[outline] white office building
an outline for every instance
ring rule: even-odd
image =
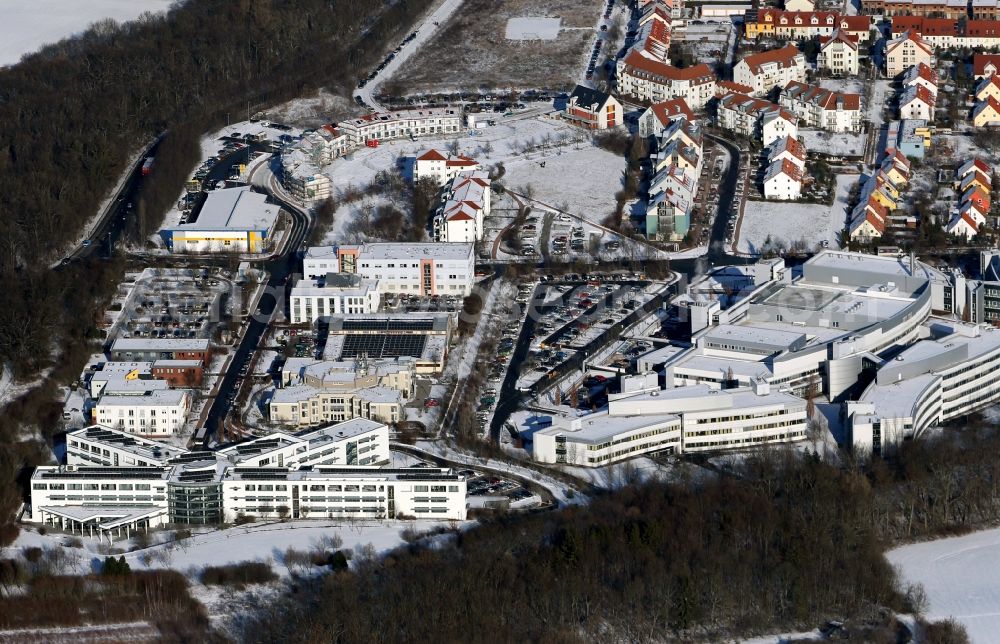
[[[186,449],[151,440],[109,427],[98,425],[88,427],[68,432],[66,438],[66,465],[117,467],[165,467],[171,460],[189,454]]]
[[[376,467],[390,463],[391,457],[389,450],[389,431],[386,424],[362,418],[357,418],[298,434],[276,431],[264,436],[221,449],[216,452],[218,457],[238,466],[290,468],[294,469],[310,466],[359,466]]]
[[[463,521],[467,518],[466,478],[443,468],[410,468],[404,469],[318,466],[308,469],[239,467],[211,458],[184,461],[167,467],[127,468],[68,466],[42,466],[35,469],[31,479],[31,499],[25,520],[111,541],[131,536],[133,532],[167,524],[213,525],[233,522],[243,515],[269,520],[285,517],[293,519],[395,519],[420,518]]]
[[[376,312],[380,304],[379,281],[348,273],[332,273],[322,280],[300,280],[290,291],[290,320],[292,324],[308,324],[333,315],[352,314],[367,314]]]
[[[929,327],[933,335],[912,345],[879,367],[875,379],[856,402],[845,403],[853,447],[856,451],[880,454],[905,439],[917,437],[926,429],[964,416],[1000,401],[1000,329],[933,318]]]
[[[384,293],[402,293],[416,295],[470,295],[475,281],[474,245],[470,243],[447,243],[415,242],[411,243],[367,243],[359,245],[345,245],[314,247],[308,249],[303,260],[303,273],[307,279],[321,279],[330,273],[356,274],[371,280],[378,280],[380,291]]]
[[[767,444],[792,442],[804,439],[807,421],[805,400],[787,393],[771,391],[767,383],[758,380],[753,387],[720,390],[701,385],[661,390],[642,387],[636,393],[624,393],[609,400],[607,410],[576,417],[561,417],[554,420],[552,427],[535,432],[532,437],[534,459],[540,462],[598,467],[652,452],[662,452],[674,454],[747,448]]]

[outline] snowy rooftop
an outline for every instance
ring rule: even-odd
[[[119,338],[112,344],[112,351],[133,351],[137,350],[160,351],[207,351],[211,342],[207,339],[177,339],[167,338],[163,339],[143,338]]]
[[[878,384],[874,383],[867,388],[861,397],[861,401],[873,404],[877,416],[885,418],[905,418],[913,416],[916,402],[922,393],[940,377],[931,373],[918,376],[889,384]]]
[[[453,260],[471,260],[474,252],[473,243],[459,243],[401,242],[399,243],[367,243],[360,245],[323,246],[309,248],[306,252],[306,257],[310,259],[335,259],[338,255],[338,248],[341,252],[348,250],[357,251],[360,259],[383,260],[413,260],[430,259]]]
[[[187,231],[210,230],[241,230],[264,231],[270,230],[274,226],[279,210],[279,206],[266,203],[267,195],[253,192],[248,185],[209,192],[195,223],[179,225],[178,229]]]
[[[564,434],[572,437],[574,441],[587,442],[598,444],[609,440],[614,436],[656,425],[676,425],[676,429],[680,430],[681,417],[675,414],[649,414],[625,416],[610,416],[608,411],[604,410],[585,415],[578,418],[555,418],[552,426],[535,433],[542,435],[557,435]]]
[[[67,440],[79,439],[108,445],[143,458],[154,460],[163,460],[188,453],[186,449],[158,442],[111,428],[99,425],[95,425],[67,433]]]
[[[182,390],[157,390],[148,391],[142,395],[103,395],[98,402],[98,406],[103,407],[161,406],[180,406],[188,395]]]

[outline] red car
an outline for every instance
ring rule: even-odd
[[[433,398],[429,398],[425,400],[424,406],[428,408],[435,407],[439,405],[439,401]]]

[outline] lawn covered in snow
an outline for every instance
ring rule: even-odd
[[[16,2],[8,1],[1,3],[5,26],[0,31],[0,67],[17,63],[23,55],[34,52],[44,45],[51,44],[84,31],[94,22],[109,18],[119,21],[133,20],[146,11],[155,12],[167,10],[176,0],[33,0]]]
[[[858,175],[837,175],[836,195],[832,206],[804,203],[764,201],[747,201],[743,215],[737,247],[738,251],[746,253],[760,253],[769,236],[773,243],[782,243],[787,247],[797,242],[804,241],[809,249],[813,249],[821,240],[827,240],[831,249],[839,248],[840,233],[845,226],[848,196],[852,185],[858,181]]]
[[[982,643],[996,642],[1000,628],[1000,584],[996,583],[1000,575],[1000,529],[991,529],[959,537],[941,539],[904,546],[889,551],[886,555],[890,563],[898,567],[904,583],[919,583],[923,585],[929,601],[927,612],[929,619],[936,620],[953,617],[966,628],[972,642]]]

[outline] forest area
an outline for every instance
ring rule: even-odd
[[[897,642],[898,632],[890,616],[895,612],[920,612],[921,589],[903,588],[882,553],[893,545],[995,525],[1000,518],[1000,466],[993,455],[1000,449],[1000,433],[994,428],[974,425],[906,445],[888,460],[834,465],[792,452],[766,451],[732,463],[722,476],[632,486],[594,499],[590,504],[543,515],[498,517],[432,546],[412,544],[378,561],[367,562],[351,571],[333,573],[262,611],[245,633],[247,640],[440,642],[445,641],[709,641],[794,630],[812,630],[830,620],[848,620],[866,627],[852,630],[852,641]],[[927,630],[925,642],[967,642],[962,627],[942,621]]]
[[[198,160],[200,134],[226,124],[227,114],[244,114],[249,107],[262,110],[322,88],[347,95],[364,73],[430,4],[430,0],[404,0],[394,3],[371,0],[201,0],[179,4],[164,15],[148,15],[120,26],[111,21],[99,22],[79,37],[53,44],[0,73],[0,190],[4,196],[0,229],[0,276],[9,286],[0,292],[0,357],[19,382],[41,378],[39,386],[8,406],[0,422],[0,516],[8,521],[21,501],[15,481],[29,467],[45,459],[43,446],[31,438],[49,439],[58,418],[56,387],[72,381],[101,339],[94,336],[95,325],[124,270],[124,261],[91,259],[54,269],[49,268],[74,241],[138,150],[165,131],[154,172],[138,206],[144,231],[153,231]]]

